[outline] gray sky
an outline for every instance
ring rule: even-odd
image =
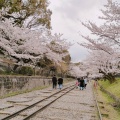
[[[55,33],[63,33],[64,38],[68,39],[67,40],[76,43],[69,49],[72,59],[72,61],[75,62],[81,61],[84,59],[88,52],[86,51],[88,50],[78,45],[77,42],[81,42],[80,43],[84,41],[84,39],[78,34],[79,32],[85,35],[86,35],[90,32],[88,30],[81,25],[79,21],[81,21],[85,22],[89,20],[94,22],[98,24],[100,24],[100,20],[98,20],[98,16],[101,16],[102,14],[100,11],[100,9],[102,9],[104,4],[107,3],[107,0],[87,0],[89,1],[83,0],[48,0],[50,1],[50,5],[49,7],[52,11],[52,18],[51,22],[52,26],[52,32]]]

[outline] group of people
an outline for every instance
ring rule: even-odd
[[[76,83],[76,88],[78,88],[79,86],[80,90],[82,90],[86,89],[86,87],[88,82],[87,77],[80,77],[82,78],[77,78]]]
[[[76,88],[80,88],[80,90],[82,90],[86,89],[86,88],[88,81],[87,77],[79,77],[81,78],[77,78],[76,83]],[[57,88],[57,84],[58,84],[58,88],[61,90],[63,86],[63,78],[61,77],[58,78],[58,80],[55,74],[52,78],[52,85],[53,89],[56,89]]]
[[[53,89],[56,89],[57,85],[57,83],[60,90],[61,90],[63,86],[63,78],[61,77],[58,78],[58,80],[55,74],[52,79]]]

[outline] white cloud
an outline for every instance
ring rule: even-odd
[[[88,30],[81,25],[79,21],[85,21],[83,22],[90,20],[95,22],[98,24],[102,23],[98,20],[98,16],[100,16],[102,15],[100,11],[101,8],[103,8],[103,6],[106,2],[107,4],[107,0],[90,0],[86,2],[85,0],[50,0],[50,2],[51,2],[49,7],[52,11],[53,12],[52,17],[52,21],[51,19],[52,25],[52,32],[55,33],[63,33],[65,38],[69,40],[67,41],[82,42],[85,40],[79,36],[78,32],[82,33],[87,35],[88,34]],[[84,59],[86,54],[87,56],[87,50],[80,46],[76,44],[69,49],[73,61],[79,61],[83,60],[83,57]]]

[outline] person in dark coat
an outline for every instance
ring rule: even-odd
[[[63,85],[63,78],[61,76],[58,80],[59,89],[61,90]]]
[[[56,89],[57,83],[57,79],[55,74],[52,79],[53,87],[53,89]]]
[[[81,77],[80,82],[80,90],[83,90],[84,88],[84,81],[83,77]]]

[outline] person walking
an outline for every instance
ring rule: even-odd
[[[63,85],[63,78],[61,76],[58,80],[59,89],[61,90]]]
[[[52,79],[53,87],[53,89],[56,89],[57,83],[57,79],[55,74]]]
[[[79,88],[80,80],[80,78],[77,78],[75,85],[76,85],[76,89]]]
[[[95,77],[94,84],[94,88],[96,89],[98,85],[97,77],[96,79]]]
[[[86,90],[87,83],[88,81],[86,76],[84,79],[84,87]]]
[[[84,81],[83,77],[81,77],[80,82],[80,90],[83,90],[84,88]]]

